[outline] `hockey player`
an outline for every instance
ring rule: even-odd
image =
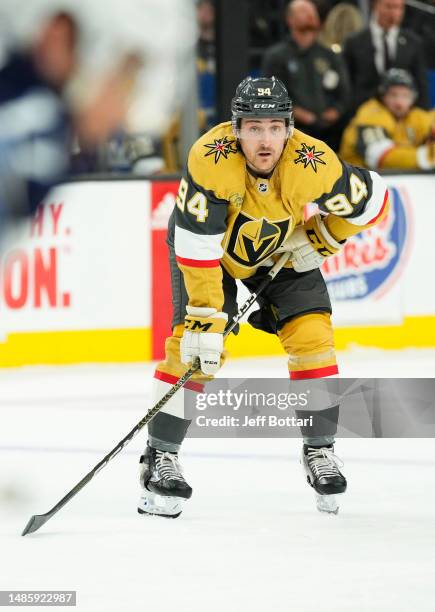
[[[392,67],[384,76],[380,84],[378,97],[370,99],[362,105],[344,133],[339,156],[350,163],[369,168],[421,169],[428,170],[435,168],[435,117],[434,113],[414,106],[417,94],[416,88],[411,75],[405,70]]]
[[[388,194],[381,178],[375,173],[343,163],[324,143],[293,128],[292,103],[282,82],[274,77],[254,79],[248,77],[238,87],[232,103],[232,121],[220,124],[201,137],[191,148],[185,177],[181,181],[168,232],[174,311],[171,337],[167,338],[165,360],[158,364],[155,373],[153,404],[164,395],[196,357],[200,358],[201,372],[185,386],[199,391],[203,383],[217,372],[224,360],[223,334],[227,321],[237,312],[235,279],[239,279],[253,292],[280,251],[291,251],[290,262],[278,274],[259,299],[261,309],[249,317],[252,326],[277,335],[288,356],[289,376],[293,379],[320,378],[338,373],[330,318],[331,306],[326,286],[319,268],[325,259],[339,250],[347,238],[377,223],[387,212]],[[178,516],[181,511],[181,502],[191,496],[192,490],[182,475],[178,453],[189,424],[183,413],[183,389],[172,398],[150,423],[148,445],[140,460],[142,492],[138,510],[143,513]],[[337,407],[329,409],[329,427],[316,436],[305,430],[302,457],[308,480],[318,494],[327,495],[344,492],[347,484],[333,451],[338,411]],[[304,221],[304,205],[316,202],[321,212]]]

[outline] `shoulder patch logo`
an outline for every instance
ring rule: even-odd
[[[305,169],[310,165],[317,174],[317,163],[321,164],[326,165],[326,162],[319,158],[324,155],[325,151],[316,151],[315,147],[314,145],[310,147],[306,143],[302,143],[302,148],[295,151],[299,153],[299,157],[294,160],[294,164],[303,163]]]
[[[221,156],[225,159],[227,159],[230,153],[237,153],[237,148],[235,140],[229,140],[227,136],[222,137],[224,138],[218,139],[214,139],[214,143],[207,144],[203,145],[210,150],[204,155],[207,156],[214,155],[215,157],[214,162],[217,163],[221,157]]]

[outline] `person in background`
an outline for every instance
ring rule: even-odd
[[[435,168],[435,114],[415,106],[416,90],[411,74],[401,69],[392,68],[383,76],[379,90],[379,95],[364,103],[359,109],[356,115],[344,132],[340,151],[340,155],[345,161],[354,165],[375,169],[385,168],[430,170]]]
[[[413,76],[418,95],[417,104],[423,108],[428,108],[428,81],[426,61],[421,40],[415,33],[401,27],[404,11],[404,0],[375,0],[371,20],[369,26],[361,31],[350,36],[344,43],[343,56],[346,62],[352,85],[352,107],[353,113],[364,102],[376,95],[380,81],[384,73],[393,67],[405,69]]]
[[[287,39],[267,50],[263,59],[262,74],[268,77],[274,75],[283,81],[293,101],[295,124],[309,135],[324,140],[332,149],[337,149],[343,127],[342,121],[348,107],[349,95],[348,75],[341,57],[318,42],[321,25],[318,12],[314,3],[308,0],[293,0],[287,7],[286,17],[289,33]]]
[[[89,151],[82,151],[78,147],[73,158],[73,174],[87,174],[95,172],[110,173],[120,173],[133,174],[141,176],[151,176],[177,173],[181,165],[178,152],[179,134],[179,121],[174,119],[169,129],[161,138],[151,134],[141,133],[137,134],[127,133],[122,131],[114,135],[103,145],[94,150],[93,155],[89,155]]]
[[[331,9],[325,19],[319,39],[320,42],[327,47],[331,48],[335,53],[341,53],[344,41],[350,34],[363,30],[364,25],[364,20],[360,10],[356,7],[346,2],[340,2]]]
[[[78,34],[74,21],[63,12],[52,16],[41,28],[29,48],[5,52],[5,61],[0,72],[0,227],[4,227],[8,221],[32,214],[53,183],[63,177],[68,165],[68,151],[71,126],[71,119],[61,94],[77,67],[76,43]]]
[[[415,6],[407,4],[403,21],[403,26],[419,35],[422,40],[425,57],[429,70],[435,71],[435,0],[423,0]]]
[[[168,101],[173,100],[174,88],[167,85],[181,78],[184,53],[192,53],[193,13],[182,8],[174,14],[174,4],[163,0],[112,0],[102,20],[102,9],[82,0],[32,0],[31,4],[22,0],[2,0],[0,7],[0,21],[3,25],[2,51],[3,61],[0,71],[0,229],[4,229],[9,223],[32,214],[54,184],[64,179],[69,172],[72,134],[86,147],[95,148],[126,123],[136,101],[144,114],[136,113],[142,130],[158,129],[161,112],[167,117]],[[169,19],[165,33],[156,43],[152,37],[153,23],[165,17]],[[172,47],[166,37],[177,30],[183,31]],[[163,43],[167,54],[159,64]]]
[[[213,0],[198,0],[197,5],[197,21],[199,30],[199,34],[197,46],[197,64],[199,91],[200,115],[200,125],[201,131],[207,131],[216,123],[216,62],[215,39],[215,6]]]

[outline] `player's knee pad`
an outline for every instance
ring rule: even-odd
[[[314,378],[338,374],[335,352],[332,326],[329,313],[323,312],[315,312],[296,317],[285,323],[278,333],[281,343],[289,357],[288,364],[291,379]]]

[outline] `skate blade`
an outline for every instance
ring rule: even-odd
[[[339,506],[336,495],[322,495],[315,493],[317,509],[321,512],[324,513],[337,515],[339,511]]]
[[[149,491],[144,490],[141,495],[138,506],[138,513],[144,515],[149,515],[160,516],[168,518],[177,518],[182,513],[182,505],[183,499],[178,497],[171,497],[161,496]]]

